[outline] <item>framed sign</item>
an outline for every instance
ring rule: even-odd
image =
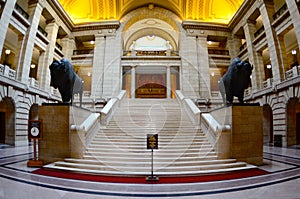
[[[42,121],[40,120],[29,120],[28,125],[28,135],[29,139],[41,139],[42,137]]]
[[[147,134],[147,149],[158,149],[158,134]]]

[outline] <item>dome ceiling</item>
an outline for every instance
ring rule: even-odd
[[[244,0],[58,0],[75,24],[80,23],[114,20],[119,20],[126,14],[133,10],[143,6],[157,6],[162,7],[171,11],[178,15],[183,20],[190,20],[204,22],[209,22],[227,24],[241,5]]]

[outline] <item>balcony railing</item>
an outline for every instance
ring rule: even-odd
[[[137,51],[133,50],[131,51],[129,50],[125,51],[123,51],[123,56],[179,56],[179,51],[170,51],[166,50],[158,51],[147,51],[135,50]]]
[[[57,96],[59,96],[60,95],[58,89],[56,89],[52,87],[50,87],[51,91],[51,94]]]
[[[29,85],[37,88],[39,87],[39,82],[34,78],[30,77],[28,80]]]
[[[259,36],[260,34],[264,32],[264,26],[263,26],[257,30],[254,34],[254,36],[255,38]]]
[[[252,87],[248,87],[248,88],[244,90],[244,96],[245,98],[251,96],[252,92]]]
[[[227,50],[220,50],[212,49],[208,49],[208,54],[223,55],[229,56],[227,55],[229,55],[229,51]]]
[[[246,43],[246,42],[240,46],[239,50],[242,51],[245,49],[247,44]]]
[[[93,49],[85,49],[81,50],[75,50],[73,51],[73,55],[77,55],[92,54],[93,53]]]
[[[2,75],[8,77],[12,79],[15,79],[16,77],[16,71],[10,68],[9,66],[0,64],[0,75]]]
[[[23,16],[24,18],[29,19],[29,14],[25,11],[17,4],[15,4],[15,10]]]
[[[286,10],[288,10],[287,4],[285,4],[273,15],[273,19],[275,20],[279,18]]]
[[[61,52],[63,48],[62,47],[57,41],[55,44],[55,45]]]
[[[48,35],[48,33],[40,26],[38,26],[38,31],[41,32],[46,38]]]
[[[287,71],[286,70],[285,77],[287,79],[289,79],[297,76],[300,75],[300,64],[299,66],[295,66],[291,69]]]
[[[272,87],[273,83],[273,78],[271,78],[267,79],[267,80],[263,82],[263,88],[267,88]]]

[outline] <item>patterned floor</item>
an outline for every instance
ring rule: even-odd
[[[271,173],[266,175],[241,179],[218,181],[201,183],[177,184],[130,184],[104,183],[74,180],[51,177],[37,175],[30,173],[35,169],[26,167],[28,159],[33,157],[32,150],[32,146],[14,147],[0,145],[0,199],[24,199],[28,198],[37,199],[66,199],[70,198],[74,199],[109,198],[270,198],[274,199],[291,198],[300,198],[300,150],[298,145],[290,148],[283,148],[264,146],[264,165],[259,167]]]

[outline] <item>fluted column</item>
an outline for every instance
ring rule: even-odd
[[[298,48],[300,49],[300,16],[297,4],[295,0],[286,0],[287,6],[290,13],[292,22],[294,27],[295,32],[298,44]]]
[[[17,79],[23,82],[28,82],[29,75],[31,62],[32,60],[32,55],[34,47],[38,25],[39,25],[40,18],[43,8],[40,2],[38,0],[37,2],[29,5],[28,11],[29,17],[29,21],[31,22],[31,26],[28,28],[27,33],[24,38],[23,46],[20,55],[18,63],[19,63],[17,71]]]
[[[259,56],[259,54],[256,50],[252,42],[254,39],[254,34],[256,31],[255,21],[251,21],[249,19],[245,25],[244,24],[244,29],[246,41],[248,53],[249,61],[253,66],[252,77],[251,81],[252,85],[252,90],[255,91],[259,90],[261,88],[263,79],[264,79],[264,68],[263,63],[260,62],[258,57],[261,56],[261,52]]]
[[[232,38],[228,39],[228,44],[229,54],[231,58],[231,60],[232,60],[237,57],[238,57],[238,55],[240,51],[239,49],[241,45],[241,39],[234,36]]]
[[[12,14],[13,11],[17,0],[6,0],[6,2],[1,16],[0,17],[0,25],[1,29],[0,34],[0,55],[2,55],[2,52],[5,41],[6,36],[8,28]]]
[[[281,54],[277,37],[276,33],[272,26],[273,19],[272,17],[274,13],[274,4],[267,1],[264,1],[259,8],[261,14],[264,27],[269,50],[270,54],[271,66],[272,64],[273,81],[275,84],[280,82],[284,77],[284,64],[281,59]]]
[[[286,48],[284,40],[284,35],[279,35],[281,36],[277,36],[277,38],[279,46],[281,53],[282,56],[281,57],[283,65],[283,70],[286,71],[290,69],[289,67],[291,67],[288,64],[287,55],[286,57],[287,53]]]
[[[44,56],[44,61],[42,65],[38,67],[41,67],[40,74],[37,75],[41,78],[40,83],[41,88],[50,91],[50,72],[49,67],[53,61],[55,48],[57,36],[58,31],[59,27],[54,20],[50,23],[46,25],[45,31],[49,34],[48,35],[47,37],[50,42],[47,47]]]
[[[170,99],[171,97],[171,88],[172,90],[171,85],[171,74],[170,65],[167,65],[166,70],[166,84],[167,98]]]
[[[71,58],[73,54],[73,52],[76,48],[76,43],[74,38],[66,37],[61,39],[63,52],[65,58],[69,60],[71,60]]]
[[[95,40],[94,55],[93,59],[92,78],[92,96],[95,98],[102,98],[103,96],[103,91],[104,73],[105,53],[106,37],[102,35],[95,35]]]
[[[198,79],[199,83],[200,98],[205,98],[209,99],[211,95],[210,94],[210,78],[209,65],[209,61],[207,41],[207,36],[205,35],[202,36],[198,36],[196,40],[197,44],[197,48],[198,54],[197,52],[197,57],[199,80]]]
[[[133,100],[135,97],[136,83],[135,85],[136,79],[136,66],[132,66],[131,69],[131,90],[130,88],[131,95],[130,95]]]

